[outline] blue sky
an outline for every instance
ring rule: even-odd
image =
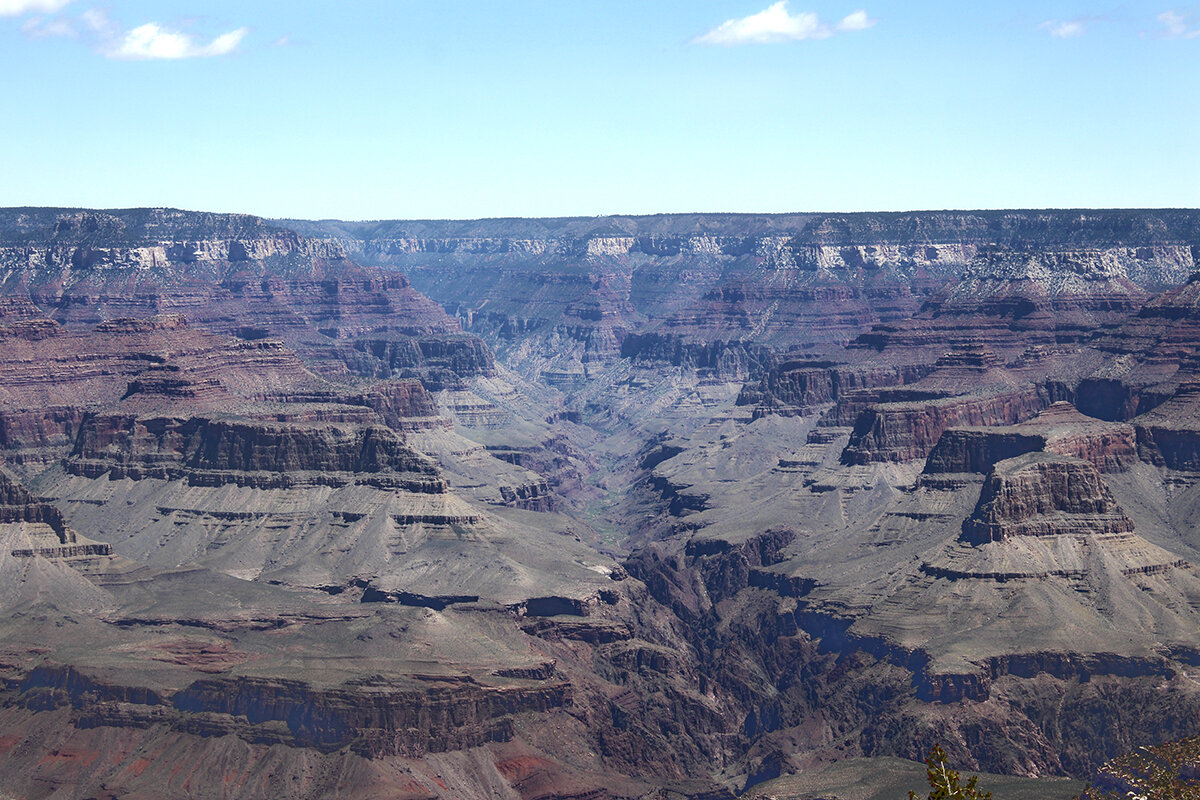
[[[339,2],[185,0],[0,0],[0,205],[161,206],[314,218],[456,218],[710,211],[776,212],[1022,207],[1200,207],[1200,7],[1158,2],[968,2],[704,0],[346,0]]]

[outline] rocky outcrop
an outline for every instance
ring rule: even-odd
[[[1056,579],[1109,582],[1111,593],[1126,590],[1114,584],[1160,576],[1190,585],[1192,564],[1134,534],[1134,523],[1118,505],[1101,475],[1087,462],[1056,454],[1032,453],[998,463],[985,483],[973,514],[963,522],[960,544],[948,547],[936,558],[923,564],[921,570],[934,578],[996,582]]]
[[[988,473],[996,463],[1028,453],[1045,451],[1046,443],[1044,436],[1021,431],[1021,426],[1001,426],[996,428],[950,428],[944,431],[926,461],[925,472],[929,474],[971,472]]]
[[[314,387],[318,382],[295,355],[276,342],[244,342],[203,333],[188,326],[181,317],[171,315],[141,320],[110,320],[89,331],[68,331],[47,320],[0,327],[0,337],[10,336],[0,358],[0,440],[5,450],[56,450],[73,445],[86,412],[113,405],[128,396],[153,394],[193,408],[230,403],[232,397],[248,398],[287,389],[293,391]]]
[[[769,349],[751,343],[732,341],[691,342],[678,335],[665,335],[661,333],[627,335],[621,345],[620,356],[638,361],[660,362],[691,370],[702,370],[717,376],[739,379],[760,375],[770,359]]]
[[[981,472],[988,473],[998,462],[1028,453],[1046,451],[1072,456],[1088,461],[1101,472],[1117,472],[1127,470],[1139,457],[1133,428],[1127,425],[1103,422],[1083,416],[1067,402],[1056,402],[1028,422],[1012,426],[950,428],[944,431],[927,459],[925,473]]]
[[[826,428],[852,428],[859,422],[864,412],[876,406],[888,404],[916,404],[945,399],[953,396],[952,392],[938,388],[885,388],[887,387],[846,392],[840,396],[834,406],[821,416],[817,425]]]
[[[1092,417],[1109,421],[1128,421],[1141,414],[1150,411],[1171,396],[1171,388],[1142,386],[1115,378],[1099,376],[1084,378],[1076,389],[1076,403],[1080,411]]]
[[[451,677],[406,691],[366,682],[334,690],[315,690],[298,682],[245,679],[234,681],[199,681],[172,696],[171,705],[217,733],[226,719],[231,733],[253,736],[256,725],[269,737],[277,728],[269,723],[284,723],[293,744],[331,750],[350,745],[355,751],[367,756],[400,755],[413,759],[431,753],[459,750],[513,737],[511,715],[530,712],[543,712],[569,703],[568,687],[563,683],[545,687],[504,689],[479,686],[470,680],[456,680]],[[251,724],[250,730],[240,729],[242,717]]]
[[[926,458],[947,428],[968,425],[974,426],[1009,425],[1025,421],[1049,406],[1053,399],[1044,392],[1032,387],[988,395],[963,396],[917,402],[881,403],[870,407],[860,414],[843,455],[846,464],[864,464],[873,462],[906,461]]]
[[[7,524],[23,522],[43,524],[59,535],[65,544],[70,535],[61,514],[57,508],[37,500],[11,475],[0,469],[0,524]]]
[[[392,756],[419,758],[427,754],[454,751],[512,739],[514,716],[560,708],[571,703],[568,684],[553,682],[527,687],[482,686],[470,678],[450,676],[409,679],[400,684],[368,679],[330,688],[319,688],[297,680],[249,678],[218,678],[199,680],[171,694],[98,681],[67,667],[40,668],[8,686],[9,700],[42,711],[64,706],[75,708],[80,727],[144,727],[163,724],[179,731],[207,737],[233,735],[252,743],[280,744],[329,752],[345,747],[369,758]]]
[[[11,556],[19,558],[38,557],[72,561],[88,566],[113,554],[109,544],[90,540],[80,536],[66,524],[61,513],[57,508],[34,497],[11,475],[0,469],[0,532],[17,532],[13,540],[21,545],[11,549]]]
[[[1097,332],[1093,345],[1108,356],[1107,366],[1086,378],[1079,386],[1079,407],[1083,412],[1105,419],[1126,421],[1153,410],[1189,384],[1200,379],[1197,343],[1200,332],[1200,275],[1193,275],[1185,284],[1151,299],[1119,326]]]
[[[1200,399],[1200,384],[1188,381],[1171,398],[1150,411],[1135,418],[1133,422],[1137,435],[1138,452],[1142,459],[1150,463],[1176,470],[1193,471],[1200,470]]]
[[[893,324],[877,326],[854,341],[856,349],[908,354],[907,358],[928,359],[939,351],[973,341],[982,343],[1007,360],[1032,347],[1050,348],[1091,341],[1098,330],[1116,328],[1138,310],[1149,294],[1133,283],[1113,251],[1097,249],[1063,249],[1046,244],[1016,248],[999,245],[983,247],[975,260],[910,319]]]
[[[991,770],[1079,774],[1094,767],[1097,753],[1119,752],[1129,737],[1167,727],[1177,731],[1194,729],[1194,720],[1167,710],[1173,705],[1194,709],[1200,698],[1185,690],[1163,705],[1156,699],[1171,691],[1175,666],[1160,656],[1133,657],[1116,651],[1087,654],[1024,651],[997,658],[978,657],[969,670],[955,671],[936,664],[930,651],[883,636],[865,635],[853,622],[862,609],[837,607],[837,613],[820,612],[809,592],[821,590],[810,583],[800,597],[771,595],[762,583],[753,581],[739,592],[709,597],[684,556],[668,557],[660,544],[642,551],[631,564],[632,570],[695,631],[700,658],[712,655],[705,672],[715,684],[730,687],[747,710],[744,732],[761,742],[799,737],[803,747],[828,746],[851,730],[849,750],[866,755],[896,755],[914,759],[937,742],[950,744],[963,762]],[[691,550],[700,562],[726,558],[710,551],[737,552],[737,547],[714,546],[701,539]],[[1120,732],[1094,724],[1119,706],[1131,709]],[[1015,584],[981,576],[974,581],[996,585],[1004,598],[997,608],[1012,608]],[[831,736],[821,725],[836,718],[839,732]],[[947,626],[942,604],[931,615]],[[1036,588],[1055,577],[1029,579]],[[970,593],[972,588],[955,582],[958,593]],[[710,614],[726,624],[711,626]],[[786,562],[771,572],[786,572]],[[783,745],[785,754],[797,745]]]
[[[963,525],[963,539],[974,544],[1000,541],[1019,536],[1105,535],[1124,534],[1133,532],[1133,523],[1121,510],[1097,471],[1082,461],[1046,454],[1031,454],[998,463],[986,482],[974,513]]]
[[[94,478],[108,473],[110,479],[131,478],[186,479],[197,485],[215,486],[227,483],[263,488],[298,485],[306,481],[339,483],[332,473],[377,475],[384,473],[395,476],[390,483],[410,491],[439,493],[447,489],[434,464],[407,446],[397,433],[380,425],[347,425],[308,423],[286,423],[247,419],[96,416],[87,421],[65,466],[70,474]]]
[[[719,539],[692,539],[685,550],[686,555],[695,561],[709,597],[714,603],[732,597],[747,587],[773,582],[774,575],[765,569],[784,560],[783,551],[797,539],[797,533],[790,529],[779,529],[764,532],[737,543]]]
[[[547,482],[543,481],[536,482],[519,485],[500,485],[498,488],[505,505],[532,511],[550,511],[553,506],[551,490]]]
[[[1110,800],[1114,798],[1143,797],[1179,798],[1183,800],[1200,795],[1200,736],[1140,746],[1135,750],[1105,763],[1093,775],[1089,786],[1080,796],[1080,800]]]
[[[495,365],[492,354],[479,338],[467,335],[444,335],[413,337],[371,337],[356,339],[351,346],[340,351],[346,364],[354,374],[386,379],[419,377],[431,391],[462,387],[467,378],[494,374]]]
[[[337,243],[305,238],[254,217],[189,213],[160,209],[89,213],[40,208],[7,215],[0,222],[0,263],[7,271],[3,293],[26,299],[34,308],[75,329],[116,317],[144,317],[182,312],[196,328],[251,340],[283,339],[320,371],[403,377],[428,375],[434,387],[489,371],[490,354],[477,338],[461,335],[458,323],[417,292],[401,274],[355,265]],[[382,340],[393,343],[384,359],[372,354]]]
[[[280,421],[315,422],[360,421],[368,423],[377,419],[396,431],[407,432],[449,428],[449,421],[442,416],[435,398],[419,380],[395,380],[373,384],[369,391],[363,392],[340,391],[329,388],[319,391],[292,391],[267,394],[260,397],[265,403],[283,404],[287,410],[281,409],[275,416]]]
[[[767,370],[757,385],[749,384],[742,389],[736,401],[738,406],[754,406],[755,419],[768,414],[806,415],[822,405],[841,401],[851,396],[859,398],[864,408],[867,402],[881,402],[882,392],[869,395],[867,391],[913,383],[928,375],[932,368],[924,365],[908,365],[901,367],[872,366],[860,367],[816,361],[785,361]],[[847,425],[851,425],[862,407],[850,412],[840,403],[838,412],[830,418],[831,422],[853,414]]]

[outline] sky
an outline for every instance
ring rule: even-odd
[[[360,219],[595,215],[685,212],[771,212],[1054,207],[1200,207],[1200,5],[1171,5],[1171,0],[1106,4],[1098,0],[785,0],[0,0],[0,206],[173,207],[282,217]]]

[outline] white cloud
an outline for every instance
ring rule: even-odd
[[[833,27],[821,21],[816,13],[808,12],[789,13],[787,0],[779,0],[763,11],[741,18],[730,19],[693,40],[694,43],[727,46],[745,44],[759,44],[829,38],[838,32],[849,32],[863,30],[872,26],[875,21],[869,18],[865,11],[855,11]]]
[[[1157,20],[1166,27],[1165,35],[1169,38],[1185,38],[1190,39],[1200,36],[1200,29],[1190,28],[1188,17],[1174,10],[1169,10],[1158,15]]]
[[[1087,25],[1092,19],[1081,17],[1069,20],[1049,20],[1040,24],[1039,28],[1048,32],[1050,36],[1057,38],[1078,38],[1085,34]]]
[[[54,13],[68,4],[72,0],[0,0],[0,16],[14,16],[31,13]]]
[[[207,42],[199,41],[191,34],[166,27],[156,22],[150,22],[128,30],[100,7],[92,7],[75,16],[31,17],[21,25],[22,33],[33,39],[55,36],[83,39],[99,54],[109,59],[124,60],[172,60],[221,56],[234,52],[249,32],[248,28],[239,28],[220,35]],[[72,0],[0,0],[0,14],[13,9],[40,9],[61,8]]]
[[[170,30],[156,23],[150,22],[129,30],[119,40],[116,45],[105,53],[109,58],[131,60],[169,60],[220,56],[233,52],[248,32],[248,28],[240,28],[218,36],[207,44],[199,44],[188,34]]]
[[[865,10],[858,10],[848,15],[839,23],[837,27],[839,31],[849,32],[865,30],[875,25],[876,20],[870,18]]]

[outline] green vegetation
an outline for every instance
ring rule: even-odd
[[[940,745],[936,745],[926,757],[927,775],[930,791],[927,800],[991,800],[992,796],[991,792],[978,790],[978,776],[971,776],[964,786],[960,781],[959,773],[947,766],[947,755]],[[909,790],[908,800],[919,800],[918,794]]]
[[[1105,765],[1099,772],[1094,786],[1087,789],[1081,796],[1081,800],[1109,800],[1133,798],[1137,800],[1200,800],[1200,769],[1200,737],[1193,737],[1150,747],[1142,747]]]

